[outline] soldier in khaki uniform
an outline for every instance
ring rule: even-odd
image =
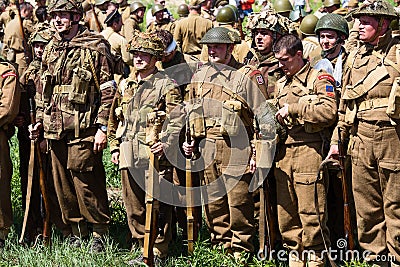
[[[265,10],[260,13],[255,13],[249,16],[247,28],[251,29],[253,47],[250,50],[245,59],[245,63],[254,66],[261,71],[266,82],[268,90],[268,94],[270,98],[274,98],[274,93],[276,81],[281,78],[284,74],[280,67],[277,59],[276,59],[272,50],[273,44],[281,35],[288,33],[287,27],[282,23],[284,18],[270,9],[269,10]]]
[[[95,0],[94,3],[95,1],[94,7],[87,11],[85,15],[84,21],[86,26],[92,31],[99,32],[106,28],[106,23],[105,25],[104,21],[107,15],[107,10],[111,9],[115,9],[115,6],[111,4],[111,0]]]
[[[179,133],[181,126],[179,106],[182,101],[178,86],[161,71],[156,68],[155,64],[162,56],[164,48],[160,39],[153,33],[137,33],[130,43],[129,50],[133,55],[134,70],[127,79],[122,80],[112,105],[112,111],[109,121],[109,132],[110,148],[112,155],[112,161],[121,168],[123,199],[127,213],[128,223],[133,239],[137,240],[142,248],[145,234],[146,207],[145,196],[145,176],[149,167],[149,153],[154,153],[159,159],[159,172],[160,182],[164,179],[172,182],[172,166],[168,161],[165,155],[169,145],[173,143],[173,133]],[[171,240],[171,206],[160,202],[159,230],[161,228],[154,246],[154,254],[161,258],[166,257],[168,252],[168,244]],[[151,136],[146,136],[146,116],[155,112],[165,112],[169,118],[169,123],[161,134],[172,138],[163,139],[149,147],[145,141]],[[172,192],[164,192],[162,187],[159,195],[168,195]]]
[[[86,222],[93,224],[93,234],[92,251],[99,252],[104,250],[103,236],[107,233],[110,217],[107,197],[105,172],[102,160],[102,150],[106,147],[107,141],[106,135],[109,111],[115,92],[115,81],[113,81],[112,57],[108,43],[102,36],[91,33],[86,27],[79,25],[83,12],[80,2],[72,0],[57,0],[49,8],[57,32],[46,47],[42,62],[43,79],[42,114],[35,125],[31,129],[32,137],[37,139],[40,127],[44,127],[44,137],[49,139],[55,188],[62,212],[64,222],[72,226],[71,245],[80,246],[80,238],[88,236]]]
[[[202,48],[200,41],[206,32],[213,27],[212,23],[211,21],[200,16],[200,9],[201,9],[199,0],[195,0],[191,2],[189,10],[190,13],[188,17],[178,21],[176,23],[174,35],[174,38],[178,44],[181,48],[181,51],[185,54],[193,55],[199,58]]]
[[[133,39],[134,30],[135,31],[141,31],[140,26],[141,22],[142,24],[146,8],[141,2],[133,2],[130,6],[130,17],[126,19],[124,23],[123,24],[122,31],[121,35],[122,34],[128,42]]]
[[[330,14],[330,13],[321,17],[317,23],[315,31],[318,37],[321,49],[321,54],[316,50],[310,54],[310,63],[314,68],[323,69],[331,73],[335,80],[336,88],[335,92],[337,103],[339,103],[342,84],[343,72],[348,54],[343,45],[349,34],[347,21],[341,16],[337,14]],[[329,171],[330,179],[329,179],[328,202],[328,213],[329,213],[327,225],[330,230],[330,237],[333,247],[337,249],[337,240],[344,237],[344,211],[343,194],[341,178],[339,172],[339,168],[335,166],[330,166]],[[347,176],[345,180],[350,181],[351,168],[346,171]],[[351,209],[353,212],[354,208],[352,205]],[[347,166],[350,166],[350,160]]]
[[[200,0],[198,4],[201,5],[201,11],[200,16],[204,18],[213,21],[215,20],[215,16],[213,15],[212,6],[212,0]]]
[[[33,15],[33,6],[28,3],[24,3],[20,5],[21,13],[22,24],[24,29],[24,35],[25,41],[23,38],[20,27],[20,21],[18,16],[15,16],[7,25],[4,32],[4,38],[3,57],[7,58],[8,61],[18,64],[18,73],[21,75],[25,70],[31,59],[31,55],[29,47],[27,45],[26,55],[24,52],[25,48],[24,45],[24,41],[26,45],[30,35],[34,30],[33,23],[31,19]]]
[[[41,63],[44,50],[45,47],[50,40],[53,34],[50,30],[50,25],[46,23],[37,25],[37,30],[33,33],[29,42],[33,49],[34,58],[24,73],[20,78],[20,84],[25,89],[24,91],[27,98],[32,99],[41,107],[42,106],[41,102],[43,93],[43,88],[41,78]],[[51,172],[51,160],[46,139],[44,139],[42,133],[41,134],[39,144],[42,153],[41,154],[46,180],[46,187],[49,200],[50,210],[50,221],[55,224],[57,228],[59,228],[65,238],[71,234],[71,226],[63,222],[60,206],[56,194]],[[35,232],[42,228],[43,221],[40,215],[40,192],[39,183],[38,172],[34,172],[34,182],[32,191],[29,216],[33,217],[32,221],[28,216],[27,229],[27,236],[30,242],[34,242],[36,237],[41,232]],[[23,148],[23,152],[29,156],[30,146]],[[26,180],[25,183],[25,194],[23,193],[23,200],[25,200],[26,188]],[[27,104],[29,99],[24,99]],[[29,117],[28,119],[29,123],[31,123]],[[40,117],[43,114],[39,113]],[[21,187],[23,182],[21,181]],[[43,118],[37,117],[39,119]]]
[[[250,144],[253,139],[254,129],[253,125],[254,119],[253,110],[266,100],[266,88],[261,73],[253,67],[244,65],[236,61],[231,54],[235,43],[241,42],[239,36],[224,27],[217,27],[207,31],[200,43],[208,45],[209,57],[209,62],[197,71],[192,78],[192,82],[188,87],[188,93],[191,99],[201,99],[201,108],[205,124],[191,124],[193,142],[189,144],[185,141],[183,148],[186,154],[191,156],[196,144],[201,144],[200,151],[205,160],[204,181],[208,188],[204,197],[206,202],[205,211],[207,225],[211,233],[211,241],[213,245],[220,246],[226,249],[239,259],[242,252],[253,252],[252,238],[254,233],[254,207],[252,194],[249,190],[249,186],[255,167],[255,161],[252,156],[255,152]],[[229,126],[228,117],[222,117],[223,112],[222,102],[231,103],[237,107],[241,106],[240,119]],[[194,112],[194,108],[192,111],[188,110],[189,114]]]
[[[380,0],[362,6],[353,13],[353,17],[359,19],[359,38],[361,45],[357,50],[353,50],[349,55],[345,69],[342,97],[339,107],[339,120],[337,128],[341,130],[342,140],[351,134],[349,149],[352,161],[352,178],[353,192],[357,215],[358,240],[361,248],[370,252],[367,261],[374,266],[390,266],[388,261],[380,261],[382,255],[392,254],[395,258],[391,266],[400,266],[400,196],[399,192],[400,182],[399,170],[400,140],[399,136],[400,126],[400,109],[398,97],[400,91],[398,80],[400,76],[399,61],[399,39],[391,37],[390,20],[398,19],[393,7],[388,1]],[[338,130],[335,128],[330,154],[334,155],[338,154]]]
[[[107,28],[101,32],[105,39],[110,43],[111,49],[111,53],[113,54],[115,66],[114,67],[114,79],[118,85],[120,80],[123,75],[126,77],[128,76],[129,69],[128,65],[132,65],[132,61],[131,56],[127,50],[128,41],[121,35],[119,33],[122,27],[122,17],[116,8],[107,17],[105,21]]]
[[[167,30],[174,34],[175,26],[174,22],[168,17],[168,18],[165,17],[165,13],[167,10],[164,6],[160,4],[157,4],[152,7],[151,12],[152,16],[156,19],[150,23],[147,28],[147,32],[150,32],[158,30]]]
[[[4,248],[6,239],[13,221],[11,198],[11,181],[13,168],[10,156],[10,149],[8,141],[10,137],[10,127],[13,128],[12,123],[19,110],[19,105],[20,91],[18,85],[18,80],[15,68],[9,63],[8,63],[2,59],[0,61],[0,84],[1,82],[0,91],[0,152],[0,186],[1,190],[0,199],[0,249]]]
[[[319,41],[315,33],[315,28],[319,18],[312,14],[310,14],[303,18],[303,19],[299,27],[299,34],[301,37],[303,45],[304,52],[303,53],[304,58],[310,60],[310,53],[316,50],[321,52],[321,49],[319,45]]]
[[[276,164],[274,173],[276,180],[278,220],[283,244],[287,249],[297,251],[298,255],[289,253],[289,267],[305,267],[308,260],[308,267],[324,266],[324,256],[321,252],[330,245],[329,240],[329,231],[326,225],[327,216],[326,205],[327,177],[317,178],[319,167],[323,157],[323,150],[325,139],[330,137],[327,128],[335,123],[337,110],[334,92],[334,80],[331,75],[321,70],[314,69],[303,59],[302,44],[299,38],[291,34],[283,36],[276,41],[273,49],[275,56],[279,61],[286,75],[276,83],[276,97],[279,110],[276,114],[279,123],[287,127],[288,137],[283,145],[277,149]],[[309,258],[303,258],[303,250],[313,250],[315,254],[308,254]],[[315,198],[314,198],[316,192],[318,199],[319,220],[317,216]]]

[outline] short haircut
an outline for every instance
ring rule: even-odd
[[[47,7],[45,6],[41,6],[37,8],[35,12],[37,18],[39,22],[43,22],[46,21],[47,17]]]
[[[273,47],[273,52],[277,54],[286,49],[286,51],[289,55],[294,56],[298,50],[303,52],[303,47],[302,42],[299,37],[293,34],[287,34],[289,35],[284,35],[279,38],[275,43]]]

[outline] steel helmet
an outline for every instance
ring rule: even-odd
[[[315,30],[315,32],[318,36],[320,30],[333,30],[346,36],[346,39],[349,35],[349,30],[348,25],[346,20],[343,16],[336,14],[328,13],[330,14],[326,14],[319,19],[316,25]]]
[[[221,24],[226,24],[235,23],[237,20],[237,16],[234,10],[229,6],[224,6],[218,10],[218,12],[216,16],[216,21]]]
[[[318,22],[318,17],[312,14],[310,14],[303,18],[303,19],[300,25],[299,29],[301,32],[302,33],[306,35],[314,35],[317,22]]]

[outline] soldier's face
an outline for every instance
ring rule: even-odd
[[[142,23],[143,21],[143,20],[145,12],[145,8],[140,8],[138,9],[137,9],[135,13],[137,17],[137,18],[141,19]]]
[[[339,37],[337,33],[335,31],[331,30],[321,30],[319,36],[319,42],[321,47],[324,51],[327,50],[328,50],[334,47]]]
[[[61,11],[57,11],[59,12],[54,12],[52,15],[52,20],[57,31],[60,33],[68,32],[70,29],[72,25],[71,22],[72,22],[71,18],[71,14],[69,12]]]
[[[231,52],[232,54],[233,46],[229,46],[228,44],[207,44],[208,50],[209,61],[213,63],[218,63],[225,64],[229,63],[230,57]],[[232,47],[232,49],[229,48]]]
[[[359,28],[359,39],[364,42],[369,43],[374,42],[376,38],[377,40],[378,23],[379,25],[378,20],[372,17],[366,16],[361,16],[359,19],[360,23]]]
[[[142,71],[150,69],[154,67],[157,60],[154,56],[148,53],[137,51],[136,50],[133,54],[133,60],[134,66],[139,72]]]
[[[162,21],[164,18],[164,11],[162,10],[160,11],[156,13],[155,12],[155,17],[157,21]]]
[[[297,51],[294,56],[290,55],[291,54],[287,53],[286,49],[282,49],[279,53],[275,53],[275,58],[279,60],[280,66],[287,76],[291,77],[294,75],[304,66],[303,55],[302,51]]]
[[[35,42],[33,46],[34,52],[36,58],[41,59],[43,55],[44,49],[46,44],[41,42]]]
[[[269,30],[265,29],[256,29],[254,33],[254,39],[257,50],[262,54],[266,54],[270,52],[272,47],[273,41],[273,32]]]

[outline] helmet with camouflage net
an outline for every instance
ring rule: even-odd
[[[234,23],[236,22],[238,18],[234,10],[229,6],[224,6],[218,10],[218,12],[216,16],[216,21],[221,24],[227,24]]]
[[[360,6],[358,10],[352,13],[353,18],[358,18],[362,16],[369,16],[373,17],[386,18],[391,20],[399,18],[393,6],[388,2],[384,0],[378,0],[369,4],[365,4],[361,6]]]
[[[293,7],[289,0],[276,0],[274,4],[273,5],[274,10],[278,13],[289,12],[293,10]]]
[[[301,32],[302,33],[306,35],[314,35],[317,22],[318,22],[318,17],[312,14],[310,14],[303,18],[303,19],[300,25],[299,29]]]
[[[318,21],[315,28],[315,32],[318,36],[319,35],[319,31],[324,30],[333,30],[346,36],[346,39],[349,35],[349,30],[348,25],[346,19],[342,16],[338,14],[336,14],[328,13],[321,17]]]
[[[223,27],[215,27],[207,31],[203,37],[200,42],[202,44],[236,44],[241,43],[241,40],[238,34],[235,32]]]
[[[44,34],[41,32],[34,32],[36,33],[32,34],[28,42],[28,43],[32,45],[33,44],[37,42],[46,43],[48,43],[50,40],[51,36],[48,36]]]
[[[49,12],[50,14],[54,12],[67,12],[76,13],[82,15],[83,15],[82,1],[80,0],[57,0],[55,1],[50,3],[49,6]]]
[[[177,12],[180,17],[184,17],[188,16],[189,12],[189,8],[187,4],[183,3],[184,4],[180,4],[177,9]]]
[[[136,11],[141,8],[147,9],[146,8],[141,2],[136,2],[138,1],[134,2],[131,3],[129,9],[130,7],[130,13],[132,13]]]
[[[164,11],[166,9],[163,5],[159,4],[156,4],[152,7],[151,12],[152,16],[155,16],[156,13],[162,11]]]
[[[129,42],[128,47],[128,51],[131,52],[135,52],[135,51],[148,53],[158,58],[159,60],[162,56],[164,51],[164,46],[161,40],[157,35],[155,32],[149,32],[151,33],[135,31],[133,39]]]
[[[251,30],[252,31],[256,29],[267,29],[280,34],[284,34],[288,32],[285,26],[285,20],[287,20],[287,18],[280,15],[275,12],[271,9],[267,9],[259,13],[254,13],[250,14],[248,19],[247,28]]]
[[[339,0],[324,0],[322,1],[323,7],[330,7],[336,5],[340,5],[341,3],[341,1]]]

